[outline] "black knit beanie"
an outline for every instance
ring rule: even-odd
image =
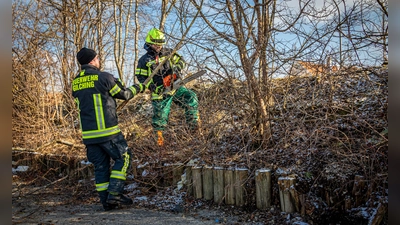
[[[94,50],[83,47],[77,54],[77,58],[78,62],[82,65],[90,63],[96,56],[97,54]]]

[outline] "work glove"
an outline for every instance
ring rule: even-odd
[[[146,89],[146,85],[145,85],[141,83],[136,84],[139,86],[140,90],[139,94],[140,93],[146,92],[145,91]]]
[[[115,79],[120,82],[124,87],[125,85],[125,83],[119,78]]]
[[[148,88],[150,91],[150,92],[154,92],[157,88],[157,86],[153,83],[151,83]]]
[[[176,80],[181,77],[182,77],[181,75],[182,71],[181,71],[182,69],[177,65],[173,65],[172,68],[172,70],[174,74],[175,75],[174,80]]]
[[[134,84],[133,87],[135,87],[136,90],[139,90],[138,93],[142,93],[146,90],[146,86],[140,83],[136,84]]]

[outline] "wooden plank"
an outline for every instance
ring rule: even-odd
[[[234,205],[235,203],[234,182],[234,169],[232,168],[228,168],[224,171],[224,175],[225,193],[225,204],[230,205]]]
[[[381,222],[386,213],[387,209],[386,205],[381,202],[380,202],[377,207],[373,212],[369,220],[369,221],[368,225],[377,225],[381,224]]]
[[[295,212],[296,210],[294,199],[293,200],[291,189],[294,189],[295,179],[296,178],[287,176],[288,177],[279,177],[278,180],[279,191],[280,199],[281,211],[291,213]]]
[[[186,167],[185,165],[186,180],[185,184],[186,188],[186,190],[189,196],[193,196],[193,181],[192,172],[192,168],[191,164],[190,166],[187,165]]]
[[[213,170],[213,186],[214,202],[218,204],[221,204],[224,198],[224,171],[223,167],[214,167]]]
[[[237,206],[241,206],[245,205],[245,199],[244,194],[245,196],[245,191],[246,181],[248,177],[248,169],[246,168],[236,168],[234,172],[234,177],[235,183],[234,187],[235,195],[235,205]]]
[[[271,206],[272,187],[271,176],[271,170],[269,169],[257,169],[255,173],[256,193],[256,205],[258,209],[265,209]]]
[[[204,166],[202,172],[202,182],[203,192],[203,196],[205,200],[212,200],[213,198],[213,172],[212,167],[208,166]]]
[[[193,166],[192,169],[193,185],[193,189],[194,197],[197,199],[199,199],[203,197],[202,192],[202,167],[200,166]]]
[[[352,193],[355,199],[354,206],[354,207],[358,207],[359,206],[363,203],[363,199],[364,199],[367,197],[365,191],[366,193],[365,187],[366,182],[364,177],[360,175],[355,175],[354,179],[354,183]]]

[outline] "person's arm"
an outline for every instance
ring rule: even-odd
[[[140,84],[142,83],[136,84],[135,84],[129,87],[125,87],[125,85],[119,79],[115,81],[118,86],[119,86],[120,90],[120,92],[115,95],[115,99],[116,98],[127,100],[131,98],[132,98],[139,93],[142,93],[146,90],[145,85]]]
[[[176,52],[172,58],[171,57],[172,69],[172,73],[174,74],[172,78],[173,78],[173,81],[178,80],[176,79],[182,78],[182,70],[186,67],[186,63],[182,56],[177,53]]]
[[[174,67],[174,72],[179,72],[180,74],[182,70],[186,67],[186,63],[182,56],[177,53],[175,53],[171,60],[172,63]]]
[[[135,75],[137,78],[139,82],[143,84],[147,77],[149,76],[147,68],[143,68],[137,67],[136,72],[135,70]]]
[[[152,71],[146,66],[147,62],[142,59],[144,58],[141,58],[138,63],[138,65],[135,71],[135,75],[139,82],[143,85],[145,84],[143,84],[149,76],[150,76],[149,71]],[[149,89],[151,93],[157,89],[157,85],[155,83],[154,85],[153,79],[147,84],[146,89]],[[152,78],[157,78],[158,75]]]
[[[110,95],[114,98],[120,99],[127,100],[132,98],[139,93],[143,93],[146,89],[144,85],[140,84],[136,84],[129,87],[125,87],[125,85],[120,81],[122,80],[114,78],[111,74],[108,74],[107,81],[109,82],[109,86],[111,87],[109,91]]]

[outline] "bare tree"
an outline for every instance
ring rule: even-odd
[[[50,43],[49,38],[55,34],[51,29],[43,29],[42,18],[47,14],[39,9],[43,6],[40,2],[13,1],[13,40],[12,57],[13,73],[12,78],[13,86],[12,90],[13,98],[13,112],[12,127],[13,145],[16,142],[31,147],[36,147],[41,144],[40,141],[48,139],[52,132],[42,132],[38,134],[38,131],[49,131],[49,125],[60,122],[54,116],[58,111],[50,107],[46,101],[52,98],[48,94],[51,82],[46,75],[47,75],[53,65],[45,60],[47,55],[44,50]],[[37,137],[32,139],[33,135]]]
[[[100,23],[108,24],[100,19],[101,13],[99,3],[85,4],[79,1],[31,0],[33,1],[13,1],[14,27],[13,44],[14,86],[13,90],[15,101],[22,101],[14,105],[14,113],[19,116],[14,117],[15,130],[18,130],[18,124],[25,126],[35,126],[35,121],[41,124],[43,138],[32,138],[28,135],[22,135],[19,131],[23,138],[32,139],[33,143],[25,142],[34,146],[41,140],[48,140],[47,134],[56,138],[54,130],[59,126],[73,127],[76,116],[71,95],[71,81],[78,71],[76,59],[76,53],[82,46],[102,48],[98,40],[102,40],[101,33],[96,31],[97,26],[101,28]],[[36,111],[21,109],[28,106]],[[28,95],[30,99],[29,101],[24,100]],[[18,90],[25,90],[25,94]],[[38,132],[36,128],[32,133]],[[23,87],[30,84],[30,87]],[[100,49],[95,49],[100,52]]]
[[[124,68],[126,51],[129,38],[128,34],[130,30],[130,25],[131,11],[133,0],[127,2],[123,1],[119,1],[113,0],[114,18],[115,35],[114,40],[114,56],[119,78],[123,80],[127,80],[124,76]]]
[[[176,0],[172,0],[171,2],[168,0],[162,0],[161,12],[160,25],[159,27],[161,31],[164,31],[165,23],[167,18],[171,11],[173,7],[176,3]]]
[[[249,126],[256,135],[255,139],[265,147],[271,136],[270,115],[268,109],[269,102],[274,93],[270,92],[270,79],[274,76],[290,72],[293,64],[298,61],[309,61],[320,64],[331,58],[333,63],[363,65],[362,56],[382,63],[387,57],[387,1],[377,0],[359,0],[352,3],[334,0],[326,2],[321,6],[313,4],[308,0],[300,0],[297,7],[289,6],[287,2],[259,0],[254,2],[237,0],[215,1],[207,5],[199,1],[191,1],[192,4],[186,4],[182,1],[170,1],[166,0],[161,2],[160,19],[160,28],[168,31],[167,36],[172,43],[181,42],[191,66],[209,69],[215,76],[208,77],[217,81],[219,79],[231,82],[236,79],[246,82],[248,89],[242,93],[252,105],[247,112],[251,117]],[[33,68],[44,71],[51,66],[52,76],[48,80],[57,87],[48,88],[49,90],[62,91],[64,97],[63,106],[57,106],[56,115],[60,122],[65,115],[69,116],[68,123],[72,126],[75,119],[72,113],[74,108],[70,93],[70,83],[79,68],[75,58],[76,52],[83,46],[96,48],[103,62],[113,56],[119,77],[124,80],[130,80],[123,75],[131,39],[130,30],[135,29],[134,36],[135,43],[133,49],[135,53],[134,65],[136,65],[139,52],[138,44],[140,28],[138,24],[149,25],[140,21],[147,15],[142,6],[137,0],[133,7],[133,1],[92,1],[85,3],[75,0],[62,1],[54,0],[33,0],[28,2],[18,1],[13,2],[13,8],[26,7],[21,11],[15,12],[13,59],[20,76],[25,76],[21,71],[29,71],[31,63],[37,63]],[[38,52],[43,51],[43,59],[26,60],[29,55],[21,52]],[[194,21],[199,11],[204,23]],[[292,38],[276,38],[281,34],[294,36]],[[132,10],[134,6],[134,14],[132,18]],[[135,25],[130,25],[134,19]],[[369,51],[375,47],[376,51]],[[62,63],[55,64],[56,60]]]
[[[228,43],[236,49],[240,62],[240,67],[244,74],[249,88],[249,97],[253,106],[253,112],[257,136],[257,140],[265,147],[271,136],[271,133],[267,108],[270,95],[268,92],[268,79],[271,75],[268,66],[273,59],[271,54],[269,60],[267,57],[268,46],[271,41],[273,29],[278,29],[274,27],[274,18],[277,9],[275,1],[266,1],[255,1],[253,5],[245,1],[227,1],[215,3],[208,6],[213,14],[207,15],[202,11],[202,18],[213,32],[221,39],[220,41]],[[280,30],[285,30],[292,26],[296,20],[295,16],[293,20]],[[191,1],[197,9],[201,10],[200,6],[195,1]],[[271,53],[274,51],[268,50]],[[218,58],[218,55],[213,56]],[[233,61],[236,61],[233,56]]]
[[[140,26],[138,18],[138,8],[139,4],[137,3],[140,1],[135,1],[134,14],[134,21],[135,27],[134,40],[135,44],[134,49],[134,59],[133,68],[136,68],[139,60],[139,39],[139,34]],[[136,83],[134,79],[133,77],[133,83]]]

